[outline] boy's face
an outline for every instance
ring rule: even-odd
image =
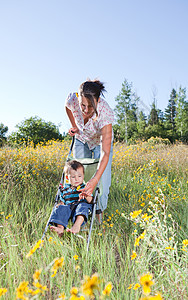
[[[71,185],[71,186],[76,187],[77,187],[83,183],[84,177],[84,173],[82,168],[81,167],[76,170],[70,169],[69,171],[68,178]]]

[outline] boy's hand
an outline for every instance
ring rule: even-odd
[[[55,206],[58,207],[61,205],[65,205],[64,204],[61,200],[60,203],[59,203]]]
[[[97,183],[97,181],[95,177],[94,177],[88,181],[85,187],[86,188],[80,189],[80,192],[79,199],[84,199],[85,197],[87,201],[87,197],[92,197],[92,194],[95,187]]]

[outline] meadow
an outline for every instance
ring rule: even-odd
[[[187,203],[188,187],[188,146],[179,143],[170,145],[158,140],[152,139],[147,142],[139,142],[133,145],[114,144],[114,151],[112,169],[112,181],[108,205],[102,225],[94,224],[89,252],[86,251],[86,245],[87,231],[80,232],[81,238],[65,232],[64,237],[60,238],[54,233],[47,231],[43,243],[41,238],[52,209],[64,166],[69,151],[70,141],[61,142],[53,141],[45,145],[32,146],[6,147],[0,149],[0,232],[1,236],[0,255],[0,298],[9,300],[16,299],[111,299],[115,300],[138,299],[188,299],[187,283],[188,279],[187,259],[188,241],[188,207]]]

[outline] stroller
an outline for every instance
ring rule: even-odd
[[[83,159],[75,159],[84,165],[85,175],[84,177],[86,183],[92,177],[95,173],[96,172],[99,161],[99,159],[85,158],[81,158]],[[100,194],[102,189],[101,187],[99,188],[100,183],[98,183],[94,191],[93,196],[92,207],[91,218],[87,240],[87,253],[89,249],[89,244],[90,242],[93,225],[95,219],[96,213],[96,209],[99,197]],[[47,223],[43,234],[41,240],[43,240],[49,226],[52,213],[54,208],[55,208],[59,201],[60,197],[60,191],[63,184],[64,186],[65,180],[65,173],[63,170],[63,172],[59,186],[55,199],[55,203]],[[72,150],[74,143],[75,138],[73,135],[72,142],[70,148],[69,154],[68,154],[66,162],[70,161],[72,159],[71,156]],[[99,208],[99,212],[100,214],[100,210]]]

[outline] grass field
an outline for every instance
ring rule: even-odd
[[[112,299],[116,300],[137,299],[188,299],[187,283],[188,279],[187,259],[188,241],[188,207],[187,203],[188,187],[188,146],[180,144],[172,145],[157,143],[153,140],[149,143],[138,143],[134,145],[115,144],[112,168],[112,181],[108,205],[102,226],[95,225],[92,233],[89,254],[86,250],[86,232],[82,232],[83,239],[67,233],[60,239],[48,229],[43,244],[40,240],[52,209],[63,168],[70,146],[70,142],[52,142],[47,145],[40,145],[35,148],[31,145],[26,147],[10,148],[6,147],[0,149],[0,193],[1,197],[0,218],[0,232],[1,236],[0,257],[0,295],[1,299],[98,299]]]

